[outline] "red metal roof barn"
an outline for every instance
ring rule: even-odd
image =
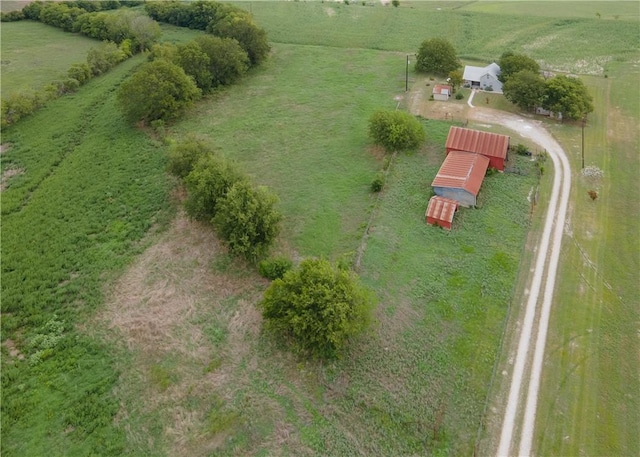
[[[429,224],[439,226],[451,231],[454,214],[458,206],[458,202],[454,200],[438,196],[433,196],[430,200],[425,214],[426,222]]]
[[[475,130],[452,126],[449,132],[445,146],[447,154],[453,151],[461,151],[477,153],[489,158],[490,162],[489,166],[500,170],[504,170],[504,163],[507,158],[507,153],[509,145],[509,137],[505,135],[479,131]]]
[[[482,155],[470,152],[451,151],[446,157],[432,184],[435,193],[439,196],[452,199],[456,201],[463,206],[474,206],[476,203],[476,198],[490,162],[490,159]]]

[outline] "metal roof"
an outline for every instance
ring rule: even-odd
[[[509,137],[504,135],[451,126],[445,146],[447,151],[451,150],[473,152],[481,154],[490,157],[506,158],[509,144]]]
[[[435,187],[460,188],[477,196],[490,161],[487,157],[476,153],[456,151],[452,151],[446,157],[431,186]]]
[[[492,76],[497,79],[501,72],[499,65],[494,62],[485,67],[465,66],[463,77],[464,80],[475,81],[479,81],[484,75],[488,74]]]
[[[428,218],[433,218],[441,221],[445,221],[451,223],[458,205],[457,201],[447,198],[439,196],[433,196],[429,201],[428,207],[424,216]]]
[[[437,84],[433,87],[432,93],[435,94],[450,95],[452,91],[451,90],[451,86],[447,85],[443,85]]]

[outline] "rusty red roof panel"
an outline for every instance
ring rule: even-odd
[[[451,87],[452,86],[446,85],[435,84],[433,89],[432,92],[434,94],[440,94],[451,95],[452,92]]]
[[[461,188],[477,196],[490,161],[487,157],[476,153],[456,151],[452,151],[446,157],[432,184],[433,187],[438,187]]]
[[[509,144],[509,137],[505,135],[452,126],[449,132],[446,143],[446,151],[452,151],[450,150],[473,152],[492,157],[506,158]]]
[[[451,223],[455,212],[458,206],[458,202],[454,200],[439,196],[433,196],[429,201],[428,207],[425,214],[425,217],[445,221]]]

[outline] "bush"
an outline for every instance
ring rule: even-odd
[[[168,161],[167,170],[172,174],[182,179],[189,175],[200,158],[214,153],[204,142],[193,137],[189,137],[184,140],[171,146],[168,152]]]
[[[253,66],[260,64],[268,55],[270,48],[266,32],[255,24],[248,16],[239,16],[234,14],[225,16],[225,18],[217,22],[213,21],[207,28],[207,32],[223,38],[231,38],[237,40],[242,48],[248,55],[250,64]]]
[[[15,10],[13,11],[0,13],[0,22],[8,22],[19,21],[25,19],[24,13],[20,10]]]
[[[458,92],[455,96],[455,97],[457,100],[461,100],[465,97],[464,96],[461,92]]]
[[[380,192],[384,186],[385,180],[385,178],[383,173],[378,173],[374,179],[371,184],[371,191],[374,192]]]
[[[159,119],[167,121],[178,117],[182,111],[191,105],[201,94],[193,79],[186,75],[183,69],[178,66],[164,60],[157,60],[144,64],[126,81],[121,86],[118,93],[118,101],[125,116],[131,122],[142,121],[146,123]]]
[[[350,338],[365,330],[370,323],[373,304],[372,296],[360,283],[356,274],[351,271],[340,269],[323,259],[308,259],[303,261],[298,269],[287,272],[282,279],[275,279],[266,291],[260,304],[267,328],[290,338],[295,347],[317,358],[333,358],[339,356]]]
[[[207,154],[199,159],[185,179],[185,184],[188,194],[185,204],[185,209],[188,215],[197,220],[210,222],[216,214],[218,204],[236,182],[247,179],[231,163],[224,159],[211,154]]]
[[[72,78],[78,81],[81,85],[87,82],[92,76],[91,69],[87,63],[80,64],[74,64],[69,68],[68,73],[69,78]]]
[[[230,251],[235,255],[240,255],[251,261],[255,261],[265,254],[279,232],[280,213],[274,208],[278,198],[264,187],[253,188],[247,180],[237,180],[219,202],[217,211],[213,219],[214,224],[218,230],[219,235],[227,241]]]
[[[113,42],[106,42],[96,48],[92,48],[88,51],[87,58],[87,63],[92,75],[97,76],[102,74],[108,71],[116,65],[126,59],[125,53]]]
[[[514,149],[515,153],[519,155],[527,156],[531,156],[532,154],[524,144],[518,144]]]
[[[266,259],[260,262],[258,266],[259,272],[262,277],[272,280],[283,278],[284,274],[291,270],[293,266],[293,264],[291,260],[285,257],[273,257],[275,258]]]
[[[400,3],[400,1],[398,0],[392,0],[392,2],[391,2],[394,7],[399,7]]]
[[[419,121],[413,116],[405,112],[399,111],[378,111],[372,115],[369,121],[369,132],[371,137],[375,143],[384,146],[387,151],[405,150],[418,147],[425,138],[425,133],[423,128]]]
[[[1,101],[1,122],[3,127],[14,124],[24,117],[25,117],[31,114],[45,102],[40,95],[36,93],[14,93]]]

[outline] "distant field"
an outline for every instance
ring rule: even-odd
[[[542,16],[556,18],[561,17],[598,19],[607,20],[621,20],[636,21],[640,20],[640,10],[637,1],[567,1],[547,0],[549,1],[513,1],[493,2],[489,1],[471,2],[460,9],[467,11],[512,15],[535,16]]]
[[[57,28],[32,21],[2,22],[2,38],[1,42],[2,60],[2,81],[1,92],[3,97],[12,92],[36,89],[55,80],[66,77],[68,68],[74,63],[81,63],[85,61],[88,50],[99,45],[99,41],[76,34],[65,32]]]
[[[524,52],[539,61],[544,68],[583,74],[602,74],[604,65],[619,56],[624,57],[636,51],[639,45],[637,21],[605,21],[595,18],[563,18],[563,13],[570,9],[561,2],[549,2],[544,5],[547,11],[557,11],[552,17],[516,14],[504,14],[498,21],[494,14],[465,11],[462,4],[447,7],[447,3],[415,2],[400,8],[385,7],[373,1],[368,7],[354,1],[349,5],[330,2],[258,2],[254,3],[240,2],[240,6],[251,10],[256,19],[268,32],[271,40],[275,42],[389,50],[416,53],[421,42],[428,38],[445,36],[452,42],[461,56],[488,61],[496,59],[506,50]]]

